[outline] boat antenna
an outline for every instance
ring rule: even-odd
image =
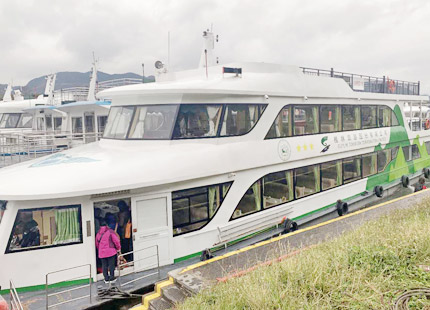
[[[90,81],[89,86],[87,98],[87,101],[94,101],[96,100],[95,91],[96,93],[97,75],[97,63],[98,61],[96,60],[94,52],[93,53],[93,61],[91,71]]]
[[[168,31],[168,48],[167,46],[168,52],[167,50],[168,54],[168,59],[167,66],[170,71],[170,31]]]

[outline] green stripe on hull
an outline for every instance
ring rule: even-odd
[[[80,279],[82,280],[66,281],[57,283],[49,285],[49,289],[54,288],[58,288],[72,286],[79,285],[88,284],[90,279]],[[46,288],[45,284],[40,284],[42,285],[37,285],[25,287],[16,288],[16,289],[18,293],[30,292],[34,291],[45,290]],[[10,294],[10,289],[3,289],[5,290],[0,290],[0,295]]]

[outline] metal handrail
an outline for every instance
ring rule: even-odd
[[[120,287],[137,281],[153,275],[158,274],[158,278],[160,278],[160,269],[159,250],[158,245],[154,245],[148,247],[137,250],[132,251],[118,255],[118,264],[117,262],[118,270],[118,282]],[[156,264],[157,271],[135,278],[124,283],[122,283],[121,278],[122,277],[145,270],[145,268],[138,270],[135,269],[136,264],[134,263],[141,261],[146,260],[153,257],[157,257],[157,266]],[[145,256],[137,260],[129,261],[131,262],[120,263],[122,258],[128,255],[133,254],[134,259],[136,257],[135,254],[141,252],[142,252],[155,247],[156,249],[156,254]],[[131,272],[121,275],[121,269],[124,267],[129,267],[133,265],[133,269]]]
[[[23,307],[18,294],[16,290],[15,286],[12,280],[10,278],[10,310],[23,310]]]
[[[46,274],[45,292],[46,300],[46,310],[50,308],[54,307],[74,301],[90,297],[89,299],[91,303],[92,297],[91,285],[92,283],[92,269],[91,264],[87,264],[64,269],[52,272]],[[55,274],[80,268],[84,267],[89,267],[89,273],[81,276],[62,280],[54,283],[49,283],[49,276]],[[67,281],[75,280],[78,279],[87,279],[89,280],[88,284],[81,285],[68,289],[62,290],[58,292],[53,293],[49,294],[49,286]],[[57,303],[49,305],[49,298],[54,296],[58,296],[65,293],[75,291],[81,289],[89,287],[89,293],[86,295],[73,298]]]

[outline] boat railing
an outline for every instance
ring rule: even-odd
[[[119,78],[121,79],[106,80],[108,81],[99,82],[97,86],[97,92],[110,88],[115,87],[129,85],[137,84],[141,84],[142,83],[142,79],[136,78]]]
[[[79,300],[89,298],[91,304],[92,296],[91,287],[92,279],[91,274],[92,276],[91,264],[82,265],[73,267],[56,271],[46,274],[45,292],[46,300],[46,310],[68,303]],[[63,290],[54,290],[55,287],[60,287],[72,281],[85,284],[79,284]],[[56,301],[61,300],[60,302],[49,303],[54,297],[57,297]],[[81,271],[81,275],[75,276]],[[56,280],[50,282],[53,278]],[[70,275],[74,275],[71,278]]]
[[[32,132],[24,133],[14,133],[0,134],[0,167],[2,167],[51,154],[71,148],[76,146],[93,142],[100,140],[102,133],[50,133]]]
[[[378,77],[334,71],[333,68],[329,70],[301,67],[303,73],[308,75],[323,76],[342,79],[355,91],[378,93],[398,94],[407,95],[420,95],[420,82],[411,82],[400,80],[393,80],[386,76]]]
[[[160,268],[159,249],[157,244],[152,246],[146,247],[141,249],[132,251],[118,255],[118,261],[117,265],[118,271],[118,283],[120,287],[143,279],[151,276],[158,275],[158,278],[160,278]],[[131,277],[132,274],[136,274],[141,272],[143,273],[135,277]],[[133,259],[129,261],[125,260],[130,257],[133,257]],[[148,270],[147,274],[142,272]],[[131,276],[129,277],[126,280],[126,276]]]
[[[23,310],[23,307],[19,296],[17,292],[14,284],[12,280],[9,281],[10,285],[10,310]]]

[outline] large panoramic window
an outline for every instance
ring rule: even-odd
[[[130,139],[156,139],[161,140],[166,139],[170,139],[178,105],[149,105],[147,106],[140,106],[136,107],[136,111],[133,119],[128,137]]]
[[[378,106],[378,126],[381,127],[387,127],[391,126],[391,121],[392,111],[389,107],[385,106]]]
[[[81,210],[81,205],[73,205],[64,207],[55,207],[36,209],[30,209],[18,210],[17,214],[9,241],[7,252],[14,252],[22,250],[35,249],[61,245],[66,245],[82,243]]]
[[[277,172],[266,175],[263,179],[263,208],[265,209],[290,201],[294,199],[293,184],[293,170]]]
[[[104,134],[104,138],[124,139],[126,138],[129,127],[134,110],[134,107],[111,107],[110,110],[107,123]]]
[[[418,147],[417,144],[414,144],[411,146],[412,150],[412,158],[413,160],[421,158],[420,157],[420,152]]]
[[[181,105],[178,114],[173,135],[173,139],[184,138],[207,137],[215,137],[217,134],[220,122],[222,109],[222,105],[207,105],[195,104],[193,105]]]
[[[361,178],[361,156],[357,156],[355,157],[348,158],[343,160],[343,163],[344,183],[348,183],[357,180]]]
[[[341,110],[340,106],[322,105],[324,106],[320,106],[320,119],[321,133],[337,132],[341,130]]]
[[[249,104],[228,104],[225,108],[224,116],[222,124],[220,136],[235,136],[242,135],[248,133],[252,129],[259,119],[265,109],[265,105]]]
[[[77,134],[83,133],[83,124],[82,117],[72,117],[72,133]]]
[[[356,130],[361,129],[361,120],[360,107],[358,106],[354,106],[350,105],[352,106],[342,106],[343,125],[343,129],[344,131],[351,130]]]
[[[321,175],[322,185],[321,183],[322,190],[326,190],[337,186],[342,185],[342,160],[336,160],[338,161],[333,161],[321,164]]]
[[[279,113],[275,121],[272,125],[266,137],[266,139],[285,137],[293,136],[292,135],[292,129],[291,112],[291,108],[292,107],[288,106],[282,109]]]
[[[373,128],[377,127],[377,110],[376,106],[363,106],[361,107],[362,119],[362,128],[365,129]]]
[[[252,184],[251,186],[246,192],[240,201],[233,214],[232,219],[238,218],[243,216],[257,212],[261,210],[261,179]]]
[[[392,159],[392,150],[388,149],[384,150],[382,150],[377,152],[377,166],[378,172],[380,172],[384,171]]]
[[[221,205],[232,183],[232,182],[196,188],[184,190],[176,191],[172,193],[172,205],[173,227],[173,232],[174,236],[200,229],[211,220]]]
[[[31,114],[23,113],[25,114],[22,114],[19,121],[17,125],[18,128],[30,128],[32,127],[32,123],[33,117]]]
[[[4,113],[0,122],[0,128],[16,128],[21,115],[20,113]]]
[[[295,190],[296,198],[300,198],[320,191],[320,176],[319,165],[314,165],[312,166],[308,166],[295,169],[295,185],[296,183]]]
[[[367,154],[362,156],[362,163],[363,177],[367,177],[373,175],[377,173],[377,154],[376,152],[374,153]]]
[[[418,146],[416,144],[412,144],[414,145],[406,146],[402,147],[405,159],[407,161],[415,160],[420,158],[420,154]]]
[[[318,106],[294,106],[294,116],[293,114],[294,121],[294,135],[314,134],[319,132]]]

